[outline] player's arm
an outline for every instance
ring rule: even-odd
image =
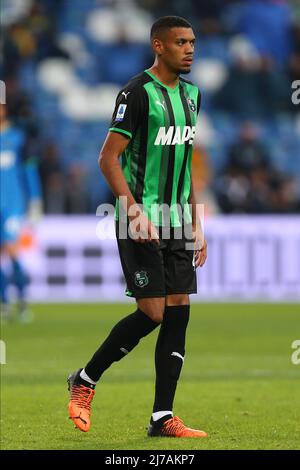
[[[137,86],[132,86],[120,91],[117,97],[115,106],[108,135],[100,152],[99,165],[114,195],[118,198],[130,221],[130,228],[133,233],[135,241],[143,242],[152,240],[159,243],[158,235],[154,226],[142,211],[135,199],[128,185],[118,158],[122,155],[131,139],[132,139],[143,121],[144,113],[147,112],[147,95],[143,87]]]
[[[133,196],[128,185],[119,161],[119,158],[125,150],[130,140],[123,135],[123,134],[115,132],[109,132],[101,150],[98,161],[100,169],[105,177],[112,191],[117,199],[124,195],[127,199],[127,210],[124,205],[123,208],[127,214],[130,207],[138,207],[134,197]]]
[[[138,237],[134,240],[141,243],[152,240],[157,243],[159,243],[158,235],[154,226],[143,213],[136,201],[128,185],[119,161],[119,158],[125,150],[129,142],[129,138],[125,137],[122,133],[116,132],[109,132],[104,143],[99,156],[99,166],[109,185],[116,198],[122,197],[119,202],[123,205],[123,210],[127,213],[129,220],[132,221],[137,217],[139,218],[139,223],[136,228],[141,232],[144,232],[143,237]]]
[[[194,190],[193,179],[191,175],[191,185],[189,201],[192,211],[192,226],[193,236],[196,248],[195,249],[195,256],[194,260],[196,269],[198,266],[202,267],[206,261],[207,255],[207,245],[202,228],[201,223],[200,217],[197,210],[197,205]]]
[[[195,267],[202,267],[206,261],[207,255],[207,244],[204,235],[199,214],[198,215],[196,199],[194,189],[192,171],[191,173],[191,187],[190,191],[189,202],[192,207],[192,229],[194,237],[195,247],[196,245],[194,263],[195,261]],[[197,115],[199,114],[201,103],[201,93],[199,89],[197,100]]]

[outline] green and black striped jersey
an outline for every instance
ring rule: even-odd
[[[169,224],[174,227],[182,226],[182,220],[178,207],[182,208],[188,203],[191,184],[191,162],[194,136],[197,117],[200,107],[201,94],[198,88],[190,82],[181,78],[177,87],[173,89],[163,84],[152,74],[147,70],[132,79],[118,94],[110,128],[111,132],[118,132],[128,137],[130,141],[121,158],[123,171],[127,182],[137,202],[143,204],[144,211],[156,226],[166,225],[163,212],[154,208],[166,204],[171,207]],[[185,221],[191,221],[190,212],[185,207]],[[118,218],[118,202],[117,200],[116,213]]]

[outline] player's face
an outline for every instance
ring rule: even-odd
[[[175,27],[166,31],[164,38],[160,42],[161,44],[160,57],[170,70],[176,73],[186,74],[190,72],[193,60],[195,41],[195,37],[192,28]]]

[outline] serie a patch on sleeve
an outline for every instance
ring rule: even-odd
[[[127,107],[128,106],[124,104],[120,104],[117,111],[116,120],[118,122],[122,121],[124,118],[125,112]]]

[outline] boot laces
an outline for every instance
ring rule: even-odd
[[[171,418],[165,422],[163,426],[163,430],[164,434],[169,435],[173,435],[181,432],[185,430],[186,426],[184,425],[182,420],[178,417],[176,416],[172,418]]]
[[[91,407],[91,402],[95,393],[95,391],[94,390],[84,386],[85,385],[73,385],[71,391],[71,400],[75,402],[78,406],[85,409],[89,412]]]

